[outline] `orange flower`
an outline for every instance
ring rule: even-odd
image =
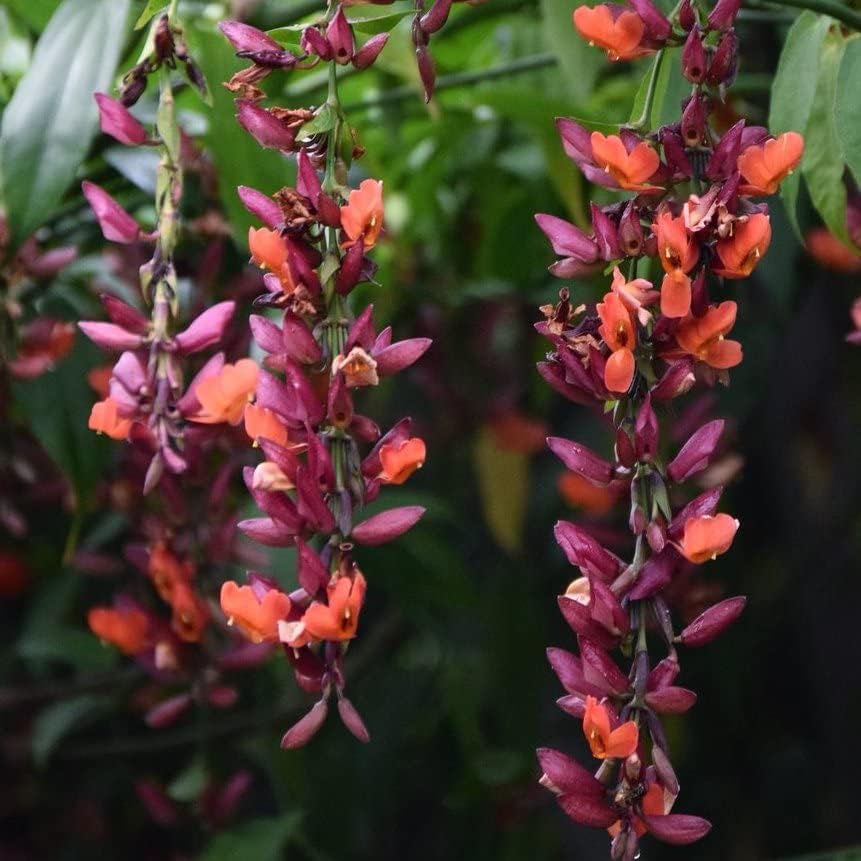
[[[605,385],[610,392],[623,393],[627,391],[633,379],[635,368],[633,348],[636,344],[636,330],[632,319],[622,300],[615,292],[605,294],[603,302],[597,304],[596,309],[602,321],[598,332],[612,352],[605,366]]]
[[[640,802],[643,814],[647,816],[659,816],[669,813],[665,791],[659,783],[653,782]],[[643,836],[647,830],[645,823],[639,816],[633,815],[634,830],[638,836]],[[622,824],[620,819],[607,829],[611,837],[615,837],[621,830]],[[670,800],[674,800],[674,796],[670,796]]]
[[[314,639],[340,641],[355,638],[366,589],[366,580],[358,570],[353,577],[343,576],[327,588],[328,598],[328,605],[315,601],[309,606],[303,617],[304,630]]]
[[[225,364],[219,373],[202,380],[195,389],[195,395],[201,406],[202,412],[189,418],[201,423],[217,423],[228,422],[233,425],[238,425],[242,419],[244,411],[256,388],[259,372],[258,364],[250,359],[241,359],[235,364]]]
[[[148,633],[149,621],[145,613],[135,608],[123,608],[95,607],[88,612],[88,624],[93,633],[103,641],[116,647],[124,654],[132,656],[142,652],[148,645]]]
[[[128,439],[133,422],[129,419],[123,418],[118,415],[116,402],[109,397],[101,401],[95,403],[92,408],[88,423],[88,428],[99,433],[103,433],[116,440]]]
[[[332,375],[340,372],[344,374],[346,385],[350,387],[367,386],[376,386],[379,382],[379,377],[377,371],[377,362],[362,347],[353,347],[346,356],[338,355],[332,360]]]
[[[774,139],[767,140],[763,143],[749,146],[739,156],[737,162],[738,170],[746,182],[741,185],[739,190],[742,194],[765,195],[774,194],[778,189],[780,182],[796,168],[801,161],[804,149],[804,141],[801,135],[796,132],[787,132]]]
[[[249,227],[248,242],[253,262],[257,265],[274,273],[280,280],[286,294],[291,292],[296,288],[288,262],[289,253],[286,245],[279,232],[271,229]]]
[[[709,307],[702,317],[689,317],[681,322],[675,334],[676,340],[683,352],[692,356],[716,369],[723,370],[737,366],[742,361],[742,348],[739,342],[725,339],[725,335],[733,328],[736,319],[737,307],[736,302],[726,301],[714,306]]]
[[[645,190],[650,187],[643,185],[657,170],[660,162],[657,152],[646,142],[639,142],[629,153],[621,138],[616,135],[605,136],[597,131],[590,135],[593,157],[596,164],[615,179],[621,188],[631,190]]]
[[[743,278],[749,276],[766,252],[771,241],[771,230],[769,216],[762,213],[757,213],[750,216],[744,221],[736,221],[731,235],[717,242],[717,250],[723,268],[714,268],[715,273],[727,278]]]
[[[611,7],[602,4],[594,7],[580,6],[574,10],[573,17],[574,26],[582,37],[591,45],[597,46],[606,52],[611,61],[635,59],[652,53],[652,49],[642,47],[641,43],[645,32],[645,25],[641,18],[633,11],[623,11],[615,19]]]
[[[191,581],[194,575],[194,567],[190,561],[182,562],[162,543],[158,542],[151,548],[148,566],[148,574],[161,599],[170,604],[172,601],[175,588],[180,584],[186,584]]]
[[[638,727],[634,721],[628,721],[611,731],[609,711],[605,705],[599,704],[595,697],[587,696],[583,721],[583,729],[593,755],[597,759],[618,758],[626,758],[636,751],[638,744]]]
[[[689,312],[691,300],[691,282],[688,274],[697,264],[699,257],[699,249],[695,239],[686,226],[684,216],[673,217],[669,211],[663,210],[658,216],[652,228],[657,241],[659,258],[666,273],[661,286],[661,312],[669,317],[683,317]]]
[[[109,384],[112,377],[113,369],[111,365],[103,365],[92,368],[87,375],[87,381],[90,386],[101,398],[106,399],[109,395]]]
[[[685,523],[683,535],[679,548],[684,556],[693,563],[700,564],[725,552],[730,548],[739,525],[739,521],[724,513],[711,516],[692,517]]]
[[[278,621],[285,619],[291,608],[290,596],[276,589],[266,590],[261,599],[249,585],[240,586],[231,580],[223,584],[220,595],[221,607],[231,625],[235,624],[251,642],[256,643],[278,641]]]
[[[256,447],[260,438],[265,438],[283,446],[288,445],[288,430],[278,416],[267,408],[261,407],[247,402],[244,409],[244,424],[246,432]]]
[[[206,605],[195,593],[187,583],[183,582],[176,584],[173,590],[170,603],[173,611],[172,618],[172,628],[179,638],[186,642],[199,642],[209,619],[209,613]]]
[[[861,253],[852,250],[845,245],[824,227],[818,227],[810,230],[805,237],[805,243],[808,253],[823,267],[837,272],[846,273],[858,272],[861,268]]]
[[[341,207],[341,224],[352,244],[362,239],[365,248],[370,250],[375,244],[383,225],[383,217],[382,182],[376,180],[368,179],[361,182],[359,188],[351,191],[346,205]]]
[[[379,454],[382,470],[378,477],[385,484],[402,485],[415,471],[423,466],[426,455],[426,447],[424,441],[420,438],[417,437],[383,445],[380,450]]]
[[[544,449],[548,430],[546,425],[543,421],[532,418],[512,409],[490,421],[487,426],[492,434],[496,445],[503,450],[525,454],[534,454]]]
[[[562,473],[558,481],[559,492],[563,499],[571,506],[580,508],[589,513],[600,517],[612,510],[618,500],[618,493],[610,487],[599,487],[578,474],[572,472]]]

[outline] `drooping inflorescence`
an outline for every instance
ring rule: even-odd
[[[703,818],[671,812],[679,790],[660,716],[685,712],[697,701],[695,693],[678,685],[679,648],[708,644],[737,619],[746,604],[741,596],[717,602],[678,632],[667,594],[691,566],[703,564],[730,549],[740,522],[717,510],[723,487],[715,486],[689,500],[682,486],[712,463],[724,429],[724,421],[712,420],[695,430],[677,450],[666,452],[673,412],[671,402],[699,384],[729,383],[729,371],[742,361],[742,345],[732,337],[738,305],[726,297],[726,280],[749,277],[768,248],[772,232],[767,205],[758,199],[771,194],[802,159],[803,139],[792,131],[773,138],[765,129],[740,121],[719,136],[709,114],[735,76],[737,41],[733,25],[739,2],[720,0],[706,18],[687,0],[668,18],[648,0],[632,0],[632,10],[616,6],[578,7],[573,24],[584,38],[605,50],[612,61],[655,54],[641,119],[611,135],[589,130],[571,119],[556,120],[565,152],[594,184],[629,193],[620,203],[591,207],[591,233],[547,213],[535,217],[560,259],[549,270],[564,280],[612,272],[609,292],[593,307],[573,301],[570,288],[561,289],[559,303],[542,308],[545,319],[536,327],[553,345],[538,371],[555,390],[574,403],[611,410],[615,435],[612,460],[566,438],[549,438],[549,447],[575,476],[630,500],[631,558],[621,559],[574,522],[559,521],[554,534],[566,557],[581,572],[559,598],[560,611],[578,638],[579,654],[549,648],[548,657],[566,692],[557,704],[581,722],[590,750],[602,763],[595,774],[559,751],[539,749],[543,783],[575,822],[610,830],[612,859],[638,858],[640,837],[647,832],[669,843],[686,844],[702,838],[712,826]],[[681,70],[692,86],[677,122],[648,130],[657,71],[671,48],[681,49]],[[664,653],[657,661],[652,652],[659,643]]]

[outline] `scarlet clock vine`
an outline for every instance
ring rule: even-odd
[[[622,560],[574,522],[559,521],[554,534],[567,559],[580,573],[559,598],[559,608],[578,639],[579,654],[552,647],[547,655],[566,692],[557,705],[581,722],[590,751],[601,764],[594,773],[561,751],[540,748],[541,781],[575,822],[609,830],[613,860],[639,858],[641,837],[647,832],[668,843],[687,844],[702,838],[712,827],[704,818],[673,812],[679,789],[661,716],[686,712],[696,701],[696,693],[676,684],[683,648],[702,646],[723,633],[743,612],[745,597],[723,599],[678,631],[667,594],[690,566],[701,565],[730,550],[740,521],[718,510],[722,487],[714,487],[686,502],[684,484],[712,462],[725,425],[720,419],[706,422],[675,451],[666,451],[673,411],[670,403],[697,385],[729,384],[729,372],[742,361],[742,345],[732,337],[738,305],[728,297],[728,281],[749,276],[768,249],[772,227],[765,201],[801,160],[804,140],[792,131],[773,138],[766,129],[739,121],[720,136],[709,117],[734,79],[737,62],[736,0],[720,0],[710,11],[684,0],[668,18],[649,0],[631,0],[631,9],[618,6],[577,7],[572,20],[580,35],[616,61],[655,55],[639,120],[611,135],[588,130],[570,118],[556,120],[564,149],[592,183],[632,195],[613,205],[591,205],[591,233],[547,213],[535,217],[559,258],[549,271],[566,280],[603,272],[612,276],[607,294],[593,307],[577,302],[567,286],[536,328],[553,346],[538,371],[555,390],[574,403],[611,409],[615,435],[612,459],[575,442],[553,436],[547,444],[569,470],[599,487],[627,488],[632,556]],[[669,50],[681,50],[681,70],[691,87],[677,122],[648,130],[660,65]]]
[[[416,363],[431,344],[425,337],[394,341],[390,326],[377,331],[371,305],[355,314],[349,298],[356,285],[373,280],[376,267],[369,255],[380,238],[384,218],[383,183],[370,177],[350,188],[348,170],[363,151],[339,103],[338,68],[348,65],[360,70],[371,65],[385,45],[389,34],[375,35],[359,46],[343,4],[331,2],[324,16],[302,29],[300,54],[291,53],[264,32],[233,20],[220,26],[240,56],[252,62],[225,85],[237,95],[237,120],[261,146],[296,155],[297,183],[272,194],[242,186],[238,191],[245,206],[264,226],[250,229],[248,239],[252,262],[264,270],[264,292],[255,302],[261,312],[250,319],[254,339],[265,355],[264,367],[249,369],[247,384],[226,400],[217,421],[235,408],[265,459],[244,473],[248,489],[264,516],[239,523],[246,535],[263,545],[296,547],[298,588],[288,593],[266,575],[249,571],[247,584],[224,583],[220,604],[231,625],[252,642],[281,643],[300,687],[319,697],[309,712],[283,735],[283,748],[304,745],[321,727],[333,696],[343,723],[359,740],[368,741],[370,733],[345,693],[344,655],[358,631],[367,585],[354,547],[387,543],[410,529],[424,512],[417,505],[392,508],[366,518],[362,508],[377,498],[383,485],[403,483],[425,460],[425,443],[411,433],[411,419],[403,418],[384,434],[372,419],[356,411],[355,394]],[[264,92],[255,84],[275,70],[305,69],[328,66],[328,94],[323,104],[302,108],[263,107]],[[450,4],[439,0],[430,12],[436,29],[444,22]],[[426,90],[432,88],[423,45]]]

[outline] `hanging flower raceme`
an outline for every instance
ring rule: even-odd
[[[394,341],[391,328],[375,329],[372,306],[355,313],[349,298],[357,284],[371,282],[376,268],[368,255],[384,235],[383,183],[368,177],[352,190],[345,184],[350,158],[360,152],[338,102],[336,66],[350,63],[360,70],[374,60],[386,39],[374,37],[359,49],[343,7],[336,4],[325,20],[308,26],[301,37],[307,64],[330,64],[326,131],[314,132],[315,112],[239,104],[239,122],[265,147],[278,137],[280,149],[298,153],[296,187],[278,189],[271,197],[255,189],[239,188],[244,205],[263,225],[248,232],[251,263],[262,270],[265,292],[255,303],[269,312],[251,316],[251,333],[264,356],[261,368],[247,364],[225,365],[191,389],[201,409],[188,417],[200,422],[244,422],[247,435],[265,459],[245,471],[246,486],[262,514],[238,525],[250,539],[267,546],[296,548],[298,584],[291,592],[282,591],[277,582],[250,571],[248,586],[229,582],[222,587],[221,608],[230,626],[253,643],[280,642],[302,689],[319,697],[312,710],[285,734],[281,745],[289,749],[305,744],[323,724],[333,694],[343,723],[362,742],[370,737],[355,708],[345,696],[344,658],[351,641],[361,634],[362,613],[368,583],[356,560],[357,547],[387,543],[412,528],[424,511],[416,506],[395,507],[365,518],[362,508],[377,498],[383,486],[403,484],[425,463],[426,443],[411,433],[411,419],[401,419],[384,435],[373,420],[357,411],[362,392],[414,364],[431,345],[427,338]],[[242,57],[254,45],[265,46],[269,36],[229,21],[221,26]],[[262,69],[264,53],[246,54]]]
[[[675,683],[680,670],[678,646],[701,646],[723,633],[743,612],[744,597],[720,600],[678,633],[670,609],[694,568],[731,551],[740,521],[717,510],[723,487],[712,486],[686,503],[685,483],[715,473],[725,423],[715,419],[694,430],[674,453],[663,454],[672,437],[668,422],[677,409],[663,406],[687,393],[696,384],[729,383],[729,371],[742,361],[742,345],[730,337],[738,311],[737,302],[724,298],[725,280],[749,277],[769,248],[771,227],[767,206],[752,199],[771,194],[801,161],[802,137],[791,132],[776,138],[741,121],[720,136],[709,125],[710,87],[726,88],[734,77],[736,41],[732,27],[738,3],[721,0],[704,21],[692,3],[680,4],[671,23],[647,0],[638,0],[632,7],[579,7],[573,16],[579,34],[619,61],[682,45],[682,72],[694,87],[678,121],[647,133],[627,127],[614,136],[590,131],[571,119],[556,120],[564,150],[592,183],[637,195],[620,203],[591,208],[591,232],[544,213],[535,217],[561,259],[549,269],[558,278],[578,278],[614,268],[609,291],[594,305],[573,302],[571,288],[562,289],[558,304],[541,308],[544,318],[536,327],[554,348],[538,370],[556,391],[575,403],[612,409],[615,433],[612,459],[578,443],[551,436],[547,444],[566,466],[565,483],[578,503],[601,493],[601,513],[610,513],[607,502],[627,498],[633,552],[621,559],[575,522],[559,521],[555,540],[578,575],[559,598],[559,608],[578,640],[579,654],[552,647],[547,655],[566,693],[557,704],[581,722],[590,751],[602,763],[595,775],[559,751],[539,750],[543,782],[569,816],[581,824],[609,829],[612,859],[638,858],[645,833],[670,843],[687,844],[704,837],[711,825],[701,818],[671,812],[679,790],[660,716],[684,712],[694,705],[697,694]],[[662,645],[665,655],[656,661],[652,651]]]

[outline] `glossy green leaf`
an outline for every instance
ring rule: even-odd
[[[410,3],[396,3],[388,7],[363,7],[353,10],[354,14],[347,16],[353,28],[357,32],[368,35],[374,35],[391,31],[403,18],[416,14],[415,6]],[[355,12],[360,12],[356,16]]]
[[[20,83],[4,114],[0,136],[0,174],[3,180],[3,193],[13,239],[19,242],[28,236],[48,217],[71,182],[89,147],[97,126],[98,113],[92,93],[109,87],[123,45],[129,0],[65,0],[52,18],[37,45],[31,67]]]
[[[563,84],[565,92],[577,104],[584,102],[591,92],[601,70],[606,67],[606,57],[597,49],[591,46],[576,33],[573,26],[572,15],[577,2],[573,0],[541,0],[542,31],[546,44],[557,56],[563,76]]]
[[[14,13],[22,19],[35,30],[42,31],[60,4],[60,0],[5,0],[5,5]]]
[[[835,102],[835,121],[836,129],[843,151],[843,155],[857,182],[861,183],[861,111],[859,111],[859,94],[858,89],[861,82],[861,37],[856,36],[846,43],[838,75]]]
[[[66,736],[76,728],[102,714],[109,703],[105,697],[88,694],[55,703],[44,709],[35,720],[32,741],[33,757],[38,765],[44,765],[52,753]]]
[[[788,33],[780,58],[772,89],[769,119],[769,129],[776,135],[790,130],[806,134],[817,86],[817,79],[822,48],[831,22],[829,18],[805,10],[793,24]],[[800,237],[796,211],[801,174],[796,172],[784,180],[781,186],[781,194],[791,225]]]
[[[140,30],[161,10],[167,8],[167,3],[163,0],[147,0],[146,6],[137,19],[134,26],[134,30]]]
[[[809,191],[812,203],[830,231],[848,243],[846,221],[846,191],[843,183],[844,159],[835,124],[835,99],[838,74],[846,42],[837,32],[828,36],[822,46],[815,95],[811,109],[805,139],[805,150],[802,162],[802,172]]]
[[[294,812],[277,818],[261,818],[248,821],[213,838],[200,857],[202,861],[234,861],[238,858],[252,858],[256,861],[278,861],[283,857],[282,853],[289,840],[298,831],[301,815]]]

